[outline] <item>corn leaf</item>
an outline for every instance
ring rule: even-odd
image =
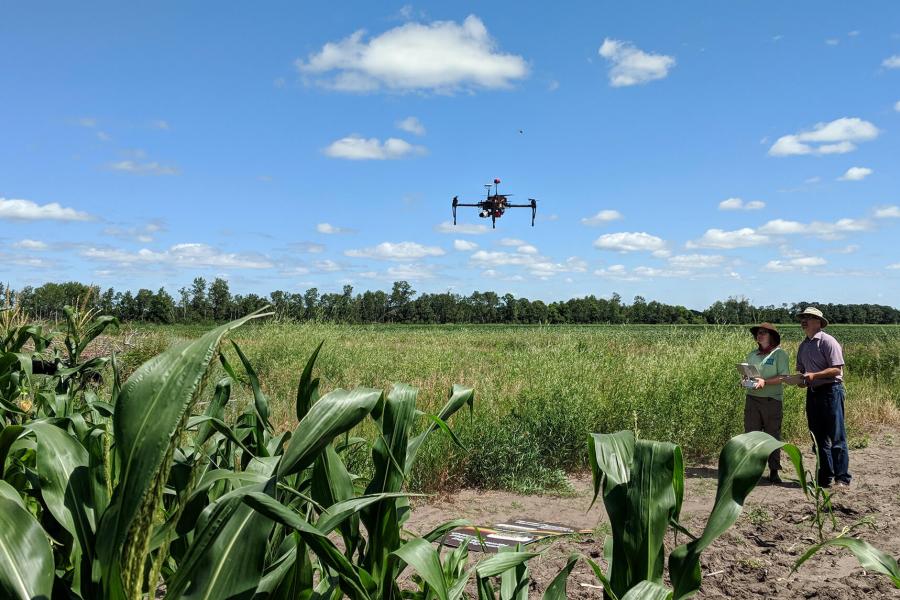
[[[174,347],[145,363],[126,381],[117,399],[114,418],[116,448],[120,461],[120,478],[110,505],[101,520],[97,551],[104,569],[108,572],[117,561],[126,538],[139,513],[151,519],[157,502],[152,489],[167,478],[169,467],[165,460],[171,455],[171,446],[176,443],[180,425],[199,394],[209,366],[224,335],[252,319],[267,316],[260,311],[212,330],[194,341]]]
[[[718,471],[718,484],[715,502],[702,535],[697,539],[672,551],[669,558],[669,570],[676,600],[689,597],[699,590],[702,579],[699,558],[703,550],[730,527],[739,517],[746,497],[757,484],[764,469],[768,455],[785,445],[764,432],[750,432],[733,437],[720,452]]]
[[[621,600],[670,600],[672,597],[672,592],[661,584],[649,581],[642,581],[629,590]]]
[[[439,555],[427,540],[420,538],[414,538],[401,546],[394,554],[414,569],[429,586],[431,592],[440,600],[449,600],[448,590],[441,566]]]
[[[337,436],[351,429],[366,417],[381,399],[383,392],[374,389],[358,388],[348,392],[340,389],[331,392],[322,398],[312,406],[295,431],[277,469],[279,478],[297,473],[313,463],[319,453]]]
[[[2,597],[12,600],[50,600],[52,592],[54,575],[54,563],[50,544],[42,528],[32,515],[18,503],[5,497],[0,497],[0,567],[0,590]]]
[[[900,588],[900,570],[896,559],[862,540],[850,537],[837,537],[815,545],[808,549],[801,558],[797,560],[793,567],[792,572],[796,570],[813,555],[826,546],[835,546],[847,548],[854,554],[863,568],[869,571],[880,573],[889,577],[892,581],[895,587]]]
[[[309,409],[318,399],[318,379],[313,380],[312,375],[313,367],[324,343],[324,339],[317,347],[308,360],[302,373],[298,385],[296,404],[295,408],[298,422],[302,421]]]
[[[568,598],[567,593],[567,586],[568,578],[572,570],[579,559],[578,554],[573,554],[568,557],[566,564],[554,578],[549,585],[542,596],[543,600],[565,600]]]

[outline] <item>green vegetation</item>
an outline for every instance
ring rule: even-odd
[[[273,398],[291,398],[297,373],[296,356],[308,356],[324,340],[318,363],[325,389],[369,386],[387,389],[398,380],[418,387],[420,402],[427,411],[439,409],[446,390],[456,381],[477,389],[480,398],[473,413],[459,417],[454,428],[469,453],[464,453],[446,439],[434,438],[423,447],[410,481],[417,491],[466,486],[520,490],[562,489],[564,472],[588,468],[587,434],[598,431],[637,430],[641,437],[677,443],[691,456],[714,456],[727,440],[742,431],[743,397],[734,364],[743,360],[753,343],[745,327],[678,326],[355,326],[270,321],[246,326],[234,336],[260,375],[265,392]],[[828,327],[844,344],[847,359],[848,419],[851,443],[882,424],[900,424],[900,327],[838,326]],[[119,341],[130,335],[135,346],[120,359],[128,367],[149,357],[145,345],[155,352],[177,340],[194,338],[203,328],[182,326],[144,327],[120,335]],[[785,439],[807,445],[804,390],[791,386],[785,390]],[[291,404],[273,400],[270,419],[277,430],[286,430],[294,420]],[[782,327],[784,346],[793,359],[802,334],[797,324]]]

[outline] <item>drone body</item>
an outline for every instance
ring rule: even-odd
[[[495,178],[492,184],[485,184],[486,192],[486,199],[476,203],[460,203],[456,195],[452,201],[453,222],[456,226],[456,210],[458,206],[467,207],[475,207],[481,209],[479,213],[479,217],[484,218],[491,218],[492,222],[492,227],[496,229],[496,220],[502,216],[508,208],[532,208],[532,226],[534,226],[537,205],[535,199],[529,199],[529,204],[513,204],[507,199],[513,194],[499,194],[498,188],[500,183],[500,179]],[[493,193],[490,192],[493,186]]]

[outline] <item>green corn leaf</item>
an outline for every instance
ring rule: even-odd
[[[589,558],[583,556],[597,578],[603,585],[605,597],[609,600],[619,600],[618,596],[614,592],[612,584],[603,572],[601,567],[596,562]]]
[[[718,484],[715,502],[701,537],[672,551],[669,558],[669,571],[674,589],[674,598],[678,600],[691,596],[699,589],[701,581],[700,556],[703,550],[730,527],[739,517],[746,497],[758,483],[768,456],[785,445],[764,432],[748,432],[734,437],[727,443],[720,454],[718,470]]]
[[[225,413],[225,406],[230,398],[232,379],[229,377],[223,377],[216,385],[214,393],[205,413],[206,416],[213,417],[224,421]],[[210,423],[204,423],[200,427],[193,441],[198,447],[203,445],[214,433],[214,426]]]
[[[427,540],[420,538],[414,538],[401,546],[394,554],[414,569],[428,584],[432,593],[440,600],[449,600],[449,592],[444,578],[439,555]]]
[[[42,528],[32,515],[18,503],[5,497],[0,497],[0,558],[0,591],[3,597],[12,600],[50,600],[53,588],[54,572],[54,562],[50,544]]]
[[[339,526],[346,520],[372,504],[390,499],[403,498],[410,496],[419,497],[426,496],[423,494],[410,494],[399,492],[401,493],[388,493],[365,495],[338,502],[330,506],[322,514],[316,524],[316,528],[324,534],[329,533]]]
[[[268,399],[262,391],[258,377],[250,362],[244,354],[236,342],[232,340],[231,342],[240,359],[247,374],[253,395],[256,412],[267,430],[272,431],[273,427],[269,421],[269,403]]]
[[[900,588],[900,570],[896,559],[862,540],[850,537],[837,537],[820,544],[816,544],[807,550],[796,562],[792,568],[792,573],[796,570],[813,555],[826,546],[836,546],[849,549],[856,557],[863,568],[869,571],[876,572],[888,576],[892,581],[895,587]]]
[[[672,596],[672,592],[660,583],[648,581],[641,581],[629,590],[622,598],[622,600],[671,600]]]
[[[178,437],[185,415],[198,397],[209,366],[224,335],[252,319],[267,316],[261,311],[212,330],[196,340],[170,349],[142,365],[125,383],[117,399],[114,422],[116,448],[120,459],[120,477],[111,502],[101,521],[97,550],[102,566],[108,572],[116,562],[126,539],[139,516],[148,521],[153,518],[158,500],[153,489],[166,480],[170,468],[166,462]],[[146,531],[137,545],[145,545],[149,540],[149,527],[139,523],[138,527]],[[132,552],[143,554],[144,548],[139,547]]]
[[[20,425],[8,425],[0,430],[0,478],[3,478],[5,474],[5,464],[10,449],[13,444],[20,436],[24,430],[24,427]]]
[[[499,575],[506,571],[526,562],[531,559],[540,555],[539,553],[525,552],[517,551],[519,552],[501,552],[480,561],[476,567],[476,574],[479,579],[485,579]]]
[[[46,423],[34,422],[27,427],[35,433],[37,441],[36,465],[41,484],[40,492],[51,514],[74,538],[89,560],[93,555],[94,532],[96,527],[91,476],[89,468],[90,458],[87,450],[74,438],[61,428]]]
[[[26,508],[23,500],[18,491],[10,484],[4,480],[0,480],[0,498],[4,498],[14,502],[24,509]]]
[[[308,360],[302,373],[298,385],[296,404],[295,408],[298,422],[300,422],[307,413],[312,405],[318,400],[318,380],[313,380],[312,376],[312,372],[319,353],[324,343],[324,339],[317,347]]]
[[[554,578],[548,586],[542,597],[545,600],[565,600],[568,598],[567,593],[567,586],[568,578],[572,570],[579,559],[579,555],[575,554],[571,554],[568,558],[565,566]]]
[[[407,475],[411,471],[415,458],[420,447],[427,437],[443,423],[445,426],[447,420],[454,414],[464,406],[468,405],[471,412],[474,401],[474,393],[473,389],[462,385],[454,384],[451,390],[448,401],[437,415],[439,420],[431,424],[421,433],[410,440],[406,453],[406,464],[405,468]],[[451,434],[452,439],[457,442],[460,447],[463,445]]]
[[[337,436],[353,428],[369,414],[382,397],[383,392],[374,389],[358,388],[348,392],[340,389],[331,392],[314,404],[296,429],[282,458],[278,470],[278,478],[294,474],[312,464],[318,454]]]
[[[594,491],[591,507],[596,500],[601,488],[601,483],[606,482],[608,488],[612,489],[616,486],[628,483],[630,476],[629,472],[632,461],[635,441],[633,433],[629,431],[621,431],[613,434],[590,434],[589,439],[589,458],[593,475]]]

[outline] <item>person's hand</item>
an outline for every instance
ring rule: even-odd
[[[762,388],[765,387],[765,380],[761,378],[759,378],[754,380],[754,384],[753,389],[757,390]]]
[[[811,385],[812,381],[816,378],[816,373],[812,372],[808,372],[810,373],[805,373],[803,374],[804,380],[804,384],[807,386]]]

